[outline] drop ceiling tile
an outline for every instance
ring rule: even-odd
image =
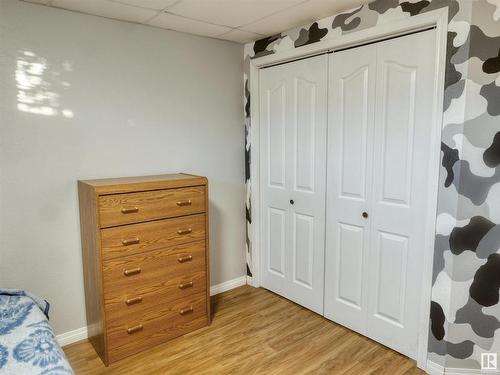
[[[309,0],[309,11],[312,16],[317,20],[339,13],[355,8],[368,3],[368,2],[374,0],[337,0],[333,1],[329,0]]]
[[[70,10],[79,11],[85,13],[134,22],[142,23],[158,13],[157,11],[122,4],[105,0],[53,0],[52,3],[53,6]]]
[[[179,0],[110,0],[114,2],[125,4],[139,7],[158,10],[162,10],[172,5],[178,1]]]
[[[230,31],[217,37],[217,38],[225,40],[237,42],[242,44],[257,40],[264,37],[263,35],[258,34],[251,32],[246,31],[237,29],[234,29]]]
[[[169,12],[191,18],[212,23],[233,27],[238,27],[258,20],[266,16],[300,3],[305,0],[183,0],[168,9]]]
[[[151,25],[163,28],[199,35],[213,37],[227,32],[231,30],[230,28],[194,20],[164,12],[152,19],[149,23]]]
[[[344,10],[356,7],[367,2],[366,0],[339,0],[335,1],[327,0],[310,0],[250,24],[242,27],[243,30],[259,33],[267,36],[286,31],[315,21],[329,16]]]
[[[242,27],[243,30],[249,31],[265,35],[267,36],[286,31],[305,24],[314,20],[314,17],[310,15],[310,10],[306,2],[305,4],[301,4],[270,16],[250,24]]]

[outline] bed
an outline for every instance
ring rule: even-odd
[[[48,302],[22,290],[0,289],[0,374],[5,375],[35,374],[40,375],[73,375],[74,373],[57,341],[51,326],[48,321],[49,302]]]

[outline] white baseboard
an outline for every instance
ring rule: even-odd
[[[484,370],[461,368],[445,368],[445,375],[462,375],[466,374],[473,375],[485,374],[496,375],[500,374],[500,371]]]
[[[243,276],[215,285],[211,286],[210,291],[210,295],[214,295],[233,289],[247,284],[247,276]]]
[[[56,336],[57,341],[61,347],[86,339],[88,336],[87,327],[81,327],[81,328],[60,334]],[[242,276],[210,287],[210,294],[215,295],[247,284],[247,276]]]
[[[427,362],[426,369],[426,373],[430,375],[441,375],[445,374],[445,368],[442,366],[432,361],[428,360]]]
[[[461,368],[452,368],[444,367],[432,361],[428,360],[427,365],[426,372],[430,375],[462,375],[466,374],[473,375],[488,374],[493,375],[500,374],[499,371],[484,370]]]
[[[56,336],[56,338],[58,342],[61,347],[80,341],[85,339],[89,336],[88,335],[87,327],[81,327],[81,328],[67,332],[61,334]]]
[[[254,286],[253,281],[253,280],[252,276],[248,276],[247,274],[246,279],[246,281],[247,285]]]

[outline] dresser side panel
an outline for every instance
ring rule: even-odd
[[[96,193],[93,187],[83,182],[79,181],[78,183],[81,235],[83,267],[88,338],[105,364],[108,364],[106,346],[105,323],[103,296],[102,275],[102,265],[100,245],[100,234],[98,224],[97,197]]]
[[[209,207],[208,180],[205,180],[205,223],[206,221],[205,228],[205,240],[206,246],[205,250],[206,254],[206,273],[207,283],[206,287],[207,293],[207,325],[210,325],[211,321],[211,301],[210,290],[211,286],[210,279],[210,259],[209,236]]]

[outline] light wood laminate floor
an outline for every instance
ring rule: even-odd
[[[118,362],[106,369],[88,341],[66,346],[64,350],[77,375],[84,374],[239,374],[354,374],[358,375],[379,374],[400,375],[425,374],[415,366],[415,362],[373,341],[349,330],[266,290],[245,286],[212,297],[213,319],[212,325]]]

